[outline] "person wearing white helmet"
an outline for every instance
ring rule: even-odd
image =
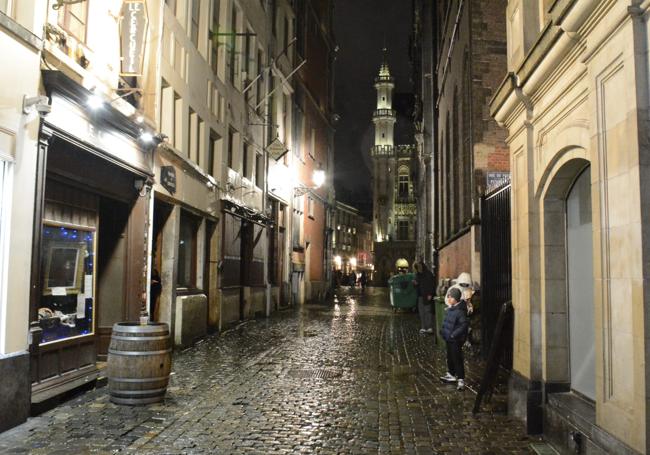
[[[445,298],[449,297],[449,292],[453,289],[459,289],[461,293],[461,297],[463,302],[465,303],[467,314],[470,315],[473,313],[473,307],[471,301],[472,296],[474,295],[474,291],[473,282],[470,274],[466,272],[462,272],[455,281],[455,284],[451,286],[448,290]]]

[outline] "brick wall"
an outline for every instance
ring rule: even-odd
[[[489,103],[500,84],[507,69],[506,14],[507,0],[481,0],[472,2],[471,6],[472,10],[471,24],[472,30],[472,79],[473,83],[472,92],[472,118],[475,168],[483,171],[479,176],[491,171],[504,172],[509,170],[509,152],[506,144],[507,130],[498,126],[489,114]],[[484,182],[475,182],[481,186]]]

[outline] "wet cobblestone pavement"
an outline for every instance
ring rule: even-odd
[[[531,453],[523,425],[498,412],[487,411],[474,416],[471,412],[480,368],[468,361],[468,389],[461,392],[437,379],[445,371],[444,354],[433,345],[433,336],[420,335],[417,314],[391,312],[385,290],[370,289],[363,297],[358,290],[340,290],[336,304],[306,306],[300,310],[286,310],[269,319],[250,322],[219,336],[211,336],[192,348],[175,354],[172,379],[165,403],[140,407],[117,406],[109,402],[106,387],[85,393],[0,436],[0,453],[68,454],[99,453],[174,454],[389,454],[512,454]]]

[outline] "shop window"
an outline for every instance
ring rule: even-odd
[[[63,7],[59,9],[58,22],[61,27],[80,42],[86,42],[86,33],[88,13],[88,2],[81,2],[83,3],[67,4],[63,5]]]
[[[201,0],[191,0],[191,15],[190,34],[191,40],[196,47],[198,47],[199,28],[200,12],[200,8]]]
[[[261,189],[263,188],[265,183],[264,178],[266,173],[265,172],[264,159],[262,154],[256,154],[255,162],[256,161],[255,167],[256,175],[255,182],[257,187]]]
[[[41,273],[42,291],[38,311],[38,322],[43,331],[41,342],[45,343],[93,333],[94,304],[95,230],[91,228],[83,228],[45,223],[42,229],[42,242]]]
[[[178,252],[178,262],[177,287],[191,289],[196,288],[197,254],[197,238],[199,222],[195,217],[181,211]]]

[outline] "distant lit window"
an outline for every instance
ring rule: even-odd
[[[408,197],[409,191],[409,178],[408,174],[405,174],[401,173],[398,177],[398,191],[399,197],[403,198]]]

